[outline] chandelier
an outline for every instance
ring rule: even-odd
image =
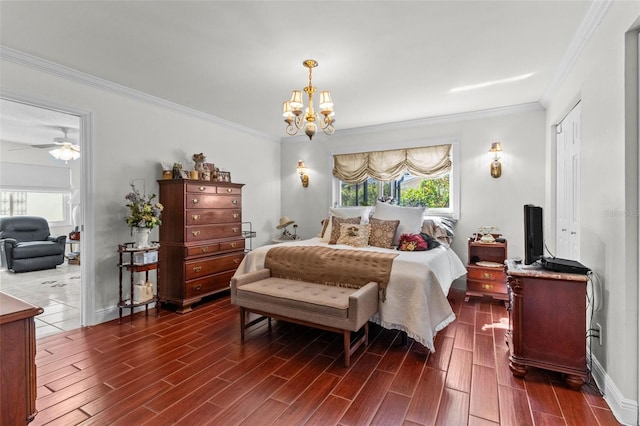
[[[303,113],[302,91],[296,90],[292,90],[292,95],[290,100],[283,103],[283,112],[284,120],[287,124],[286,131],[288,135],[296,135],[302,128],[311,141],[316,132],[319,124],[325,134],[330,135],[334,133],[334,117],[333,102],[329,91],[321,91],[319,101],[320,114],[314,111],[313,102],[313,95],[317,89],[312,84],[312,69],[318,65],[318,62],[312,59],[304,60],[302,65],[309,69],[309,74],[308,85],[303,90],[308,94],[308,105]]]

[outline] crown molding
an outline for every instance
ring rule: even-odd
[[[612,4],[613,0],[592,1],[592,2],[572,41],[566,51],[550,83],[539,102],[546,108],[562,83],[565,79],[597,27],[602,21]]]
[[[228,120],[209,114],[139,91],[130,88],[80,71],[4,46],[0,46],[0,59],[15,63],[33,69],[96,88],[125,96],[147,103],[165,108],[196,118],[211,122],[217,125],[273,141],[278,142],[278,138]]]
[[[434,125],[478,119],[534,111],[541,111],[545,108],[538,102],[530,103],[473,111],[417,119],[404,121],[387,123],[361,127],[336,130],[335,134],[342,136],[368,134],[376,132],[389,131]],[[309,139],[304,135],[289,137],[282,137],[281,142],[285,143],[306,141]],[[332,137],[322,134],[314,135],[314,140],[320,140],[325,138]]]

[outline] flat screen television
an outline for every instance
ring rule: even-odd
[[[524,206],[524,228],[525,256],[524,263],[529,266],[544,257],[543,220],[543,211],[541,207],[528,204]]]

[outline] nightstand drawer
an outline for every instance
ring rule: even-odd
[[[467,292],[497,293],[500,294],[507,294],[507,286],[506,282],[490,281],[478,281],[470,279],[467,279]]]
[[[502,269],[496,268],[489,268],[477,267],[469,265],[467,269],[468,271],[468,279],[495,281],[506,282],[506,273]]]

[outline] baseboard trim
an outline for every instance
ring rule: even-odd
[[[596,357],[591,357],[592,363],[592,368],[591,373],[598,387],[603,394],[604,398],[617,420],[624,425],[638,425],[638,402],[625,398],[599,362]]]

